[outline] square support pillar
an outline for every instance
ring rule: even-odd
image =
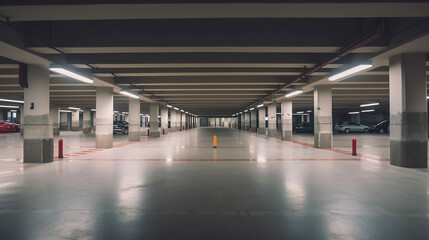
[[[287,141],[291,141],[293,132],[292,131],[292,100],[287,100],[282,102],[281,102],[282,130],[282,139]]]
[[[277,112],[277,108],[276,103],[275,103],[268,105],[268,136],[273,137],[275,137],[277,134],[276,118]]]
[[[168,134],[169,129],[168,128],[168,108],[164,106],[162,106],[161,109],[161,127],[163,134]]]
[[[255,110],[250,111],[250,128],[253,130],[251,131],[257,133],[257,113],[256,115],[257,109],[253,109]]]
[[[96,87],[96,148],[102,149],[113,148],[113,88],[109,87]]]
[[[129,99],[129,127],[128,131],[129,137],[129,141],[140,141],[140,110],[141,108],[140,103],[140,99],[130,98]]]
[[[90,134],[92,132],[91,115],[92,113],[90,108],[84,108],[83,111],[83,122],[82,129],[83,127],[83,132],[84,134],[86,129],[86,134]]]
[[[258,133],[261,134],[266,135],[266,108],[265,106],[258,108],[259,114],[259,124]]]
[[[333,139],[332,134],[333,130],[332,119],[332,94],[331,85],[319,85],[314,88],[314,148],[323,148],[327,149],[332,148],[332,143]]]
[[[79,119],[80,114],[79,110],[73,110],[72,113],[72,131],[79,131],[79,121],[80,117]]]
[[[389,76],[390,106],[390,163],[395,166],[413,168],[427,168],[428,134],[427,103],[426,54],[422,53],[411,53],[397,55],[390,58]]]
[[[245,125],[245,129],[243,130],[248,131],[249,131],[250,127],[250,112],[246,112],[242,115],[244,115]]]
[[[50,123],[50,103],[49,70],[47,66],[28,65],[27,76],[28,88],[24,88],[24,133],[23,154],[25,163],[45,163],[53,161],[53,131],[52,126]]]
[[[159,105],[154,103],[151,103],[150,106],[150,137],[160,137],[160,133],[158,125],[159,109]]]
[[[170,112],[170,130],[173,132],[177,131],[176,127],[176,123],[177,119],[176,121],[177,115],[176,117],[177,111],[173,109],[171,109]]]
[[[50,123],[52,126],[53,131],[53,135],[55,136],[59,135],[60,131],[59,120],[60,122],[59,116],[60,118],[59,110],[59,106],[54,104],[51,104],[50,107]]]

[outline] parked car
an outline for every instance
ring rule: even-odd
[[[307,122],[305,123],[300,123],[295,126],[293,130],[295,134],[296,133],[314,133],[314,123],[312,122]]]
[[[116,133],[128,134],[129,123],[125,121],[114,121],[113,124],[113,131],[114,135]]]
[[[378,123],[378,124],[371,126],[369,130],[370,132],[383,133],[388,133],[390,129],[390,127],[389,120],[385,120],[383,121]]]
[[[13,123],[12,121],[8,120],[4,120],[4,122],[11,124],[14,126],[15,132],[19,132],[20,130],[20,125],[17,123]]]
[[[15,127],[14,125],[6,122],[0,121],[0,132],[16,132]]]
[[[340,132],[348,133],[353,132],[361,132],[368,133],[369,131],[369,127],[365,125],[360,124],[353,122],[343,122],[335,124],[334,130]]]

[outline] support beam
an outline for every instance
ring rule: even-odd
[[[140,109],[141,109],[140,105],[140,101],[139,99],[129,98],[129,127],[128,131],[129,137],[129,141],[140,141]]]
[[[259,124],[258,133],[261,134],[266,135],[266,108],[265,106],[258,108],[259,114]]]
[[[277,134],[276,120],[277,108],[276,103],[274,103],[269,105],[268,106],[268,136],[273,137],[275,137]]]
[[[390,94],[390,163],[396,166],[414,168],[427,168],[427,155],[428,149],[427,142],[428,133],[427,100],[426,98],[427,92],[426,65],[425,67],[426,58],[424,53],[410,53],[397,55],[390,58],[389,76]]]
[[[319,85],[314,88],[314,148],[325,148],[327,149],[332,148],[332,140],[333,142],[332,134],[333,130],[332,121],[332,91],[330,85]]]
[[[59,110],[59,106],[54,104],[51,104],[50,107],[50,123],[52,124],[53,134],[55,136],[59,135],[60,131],[59,124],[60,119],[58,118],[60,117]]]
[[[86,133],[89,134],[92,132],[91,115],[92,113],[90,108],[84,108],[83,111],[83,133],[84,131],[84,134],[86,129]]]
[[[159,107],[159,105],[154,103],[151,103],[150,106],[150,137],[160,137],[160,132],[158,126]]]
[[[96,87],[96,148],[105,149],[113,147],[113,88],[109,87]]]
[[[49,68],[35,65],[28,65],[27,79],[28,81],[28,88],[24,88],[24,141],[23,154],[25,163],[44,163],[53,161],[53,133],[49,118],[50,113],[49,84]]]
[[[282,139],[287,141],[291,141],[292,139],[292,100],[286,100],[281,103],[282,129]]]

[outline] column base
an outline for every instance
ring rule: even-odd
[[[53,138],[49,138],[47,139],[24,139],[24,163],[44,163],[53,162],[53,150],[54,146],[53,142]]]
[[[266,135],[266,128],[258,128],[258,133],[261,134]]]
[[[79,131],[79,127],[72,127],[72,131]]]
[[[140,132],[138,131],[133,131],[135,132],[130,132],[128,133],[129,137],[129,140],[132,141],[140,141]]]
[[[59,128],[53,128],[53,134],[54,136],[58,136],[60,133],[60,132]]]
[[[318,134],[314,134],[314,148],[328,149],[332,148],[332,134],[330,133],[320,133]]]
[[[282,134],[282,139],[286,141],[291,141],[292,139],[292,131],[283,131]]]
[[[161,135],[162,134],[158,131],[154,132],[150,131],[150,133],[149,137],[160,137]]]
[[[276,129],[268,129],[268,136],[271,137],[276,137],[277,133],[276,135]]]
[[[111,134],[96,134],[96,148],[99,149],[105,149],[112,148],[113,146],[113,133]]]
[[[428,152],[427,145],[427,141],[398,141],[390,140],[390,164],[396,166],[410,168],[428,168],[428,163],[427,156]]]

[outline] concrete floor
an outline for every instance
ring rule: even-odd
[[[0,143],[3,149],[0,159],[0,239],[225,239],[429,239],[429,173],[427,169],[408,169],[391,166],[388,161],[388,135],[334,135],[334,150],[312,149],[312,136],[304,134],[294,136],[294,142],[287,142],[237,130],[218,128],[200,128],[181,132],[175,132],[157,139],[142,138],[141,142],[128,142],[127,135],[114,135],[115,148],[106,150],[94,150],[94,135],[84,136],[80,133],[64,132],[60,135],[65,143],[66,158],[47,164],[22,164],[22,140],[18,134],[0,134]],[[354,157],[349,154],[352,137],[357,137],[361,155]],[[218,136],[218,149],[211,148],[213,134]]]

